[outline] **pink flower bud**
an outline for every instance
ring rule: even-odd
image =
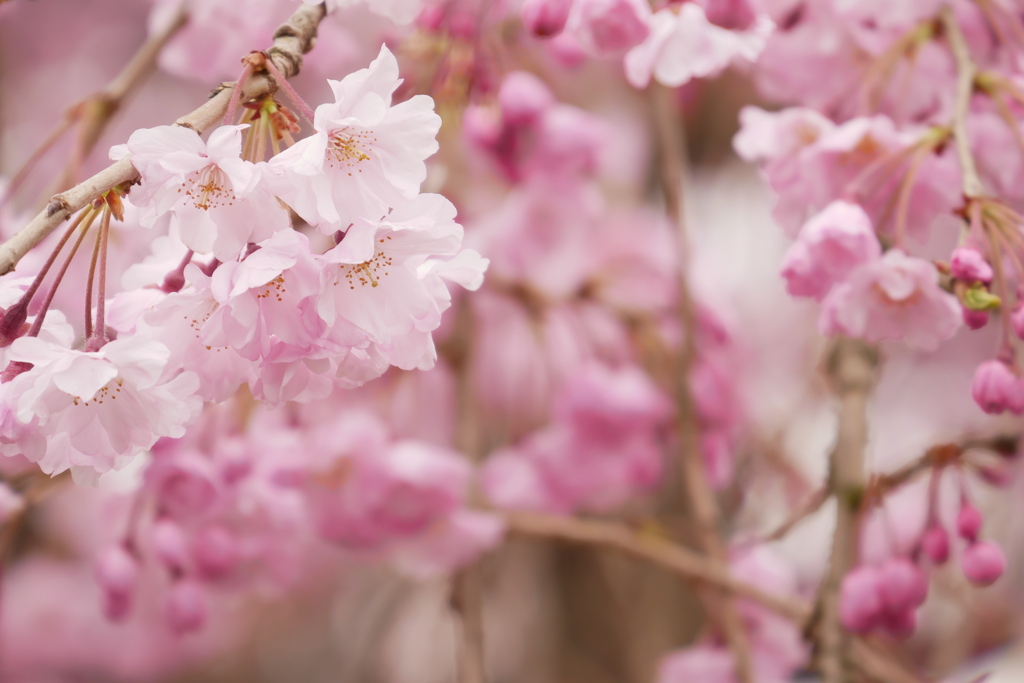
[[[948,560],[950,553],[950,546],[949,535],[945,528],[937,523],[926,530],[922,538],[922,550],[927,557],[936,565],[942,565]]]
[[[1024,303],[1018,303],[1014,308],[1010,316],[1010,321],[1011,327],[1015,334],[1020,339],[1024,339]]]
[[[200,629],[204,625],[207,615],[206,600],[202,590],[197,582],[189,580],[183,580],[175,583],[169,590],[165,604],[165,617],[169,626],[175,633],[182,634]]]
[[[526,72],[515,71],[506,75],[499,90],[498,99],[502,114],[503,122],[507,125],[517,126],[531,123],[537,119],[544,111],[554,104],[555,99],[545,84],[535,76]]]
[[[928,579],[924,571],[917,565],[906,558],[891,558],[880,568],[879,588],[886,610],[890,614],[902,613],[910,611],[924,603],[928,592]]]
[[[981,513],[976,507],[969,503],[965,503],[961,508],[958,514],[956,522],[957,532],[960,537],[972,543],[976,541],[983,522]]]
[[[896,638],[904,639],[912,636],[916,628],[916,615],[914,609],[909,609],[899,612],[888,612],[881,619],[880,626],[886,630],[889,634]]]
[[[95,565],[95,573],[97,581],[104,593],[104,612],[109,620],[118,621],[127,616],[131,608],[132,596],[138,575],[138,562],[122,543],[106,549],[100,554]]]
[[[959,247],[952,253],[950,266],[953,277],[968,282],[981,282],[988,283],[993,279],[993,269],[978,250],[967,247]]]
[[[237,565],[239,560],[238,544],[233,535],[221,526],[215,526],[202,529],[196,536],[193,545],[193,553],[197,568],[202,576],[209,579],[220,579],[231,573]]]
[[[530,32],[539,37],[546,38],[560,34],[564,29],[573,0],[524,0],[521,11],[523,23]]]
[[[972,381],[971,390],[972,396],[976,402],[986,413],[995,414],[1008,410],[1016,414],[1024,413],[1024,387],[1011,368],[1005,363],[999,360],[991,360],[983,363],[977,368]]]
[[[962,567],[966,578],[976,586],[987,586],[995,582],[1005,571],[1006,562],[1004,554],[1000,547],[993,542],[985,541],[974,542],[964,550],[962,558]]]
[[[850,631],[863,633],[875,629],[883,615],[883,604],[880,588],[880,577],[877,569],[863,566],[854,569],[845,576],[841,584],[840,601],[840,619],[844,627]]]
[[[989,311],[976,311],[963,307],[962,310],[962,318],[965,325],[971,330],[977,330],[986,326],[990,317]]]
[[[186,538],[180,526],[169,519],[163,518],[156,522],[153,528],[151,537],[154,551],[158,559],[173,571],[180,571],[184,569],[188,554]]]

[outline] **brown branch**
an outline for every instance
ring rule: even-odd
[[[659,537],[637,534],[623,524],[534,513],[505,513],[505,520],[510,533],[536,537],[542,537],[611,548],[661,567],[688,581],[701,583],[727,590],[737,596],[750,599],[783,616],[801,622],[810,617],[810,606],[798,598],[772,595],[752,585],[734,579],[724,566],[694,551]]]
[[[56,189],[62,190],[73,184],[81,165],[88,157],[106,126],[127,100],[141,85],[155,69],[159,53],[171,38],[186,24],[188,16],[183,2],[166,26],[161,31],[147,39],[122,70],[104,89],[82,100],[68,109],[67,117],[81,119],[81,127],[75,143],[72,159],[67,166]]]
[[[957,75],[956,92],[951,127],[953,131],[956,151],[962,174],[962,187],[964,196],[970,200],[984,195],[984,187],[980,178],[971,150],[966,125],[972,95],[974,90],[977,67],[971,56],[965,38],[949,5],[942,8],[939,16],[956,65]]]
[[[832,349],[828,370],[840,402],[839,422],[836,443],[830,456],[829,488],[837,500],[836,524],[828,572],[823,581],[819,596],[820,620],[818,625],[819,665],[823,683],[842,683],[847,680],[845,663],[849,655],[849,640],[839,622],[839,587],[842,579],[856,561],[857,526],[860,507],[867,483],[864,458],[868,432],[867,405],[874,382],[877,354],[874,348],[859,340],[839,337]]]
[[[676,398],[676,430],[683,481],[691,510],[695,519],[699,542],[710,559],[718,565],[724,565],[727,557],[725,544],[719,534],[719,511],[699,447],[699,427],[689,384],[692,369],[697,359],[697,317],[688,279],[689,243],[686,228],[683,192],[685,162],[684,155],[685,144],[672,91],[655,83],[651,89],[654,123],[659,144],[660,180],[668,215],[676,227],[679,259],[678,288],[678,311],[685,335],[673,373],[674,391]],[[740,613],[728,594],[716,589],[701,594],[710,613],[721,630],[735,658],[737,676],[741,683],[750,683],[754,680],[750,644]]]
[[[0,275],[10,272],[24,255],[69,217],[95,199],[116,186],[131,184],[138,180],[138,173],[126,157],[72,188],[51,198],[47,206],[16,234],[0,246]],[[311,5],[302,4],[295,12],[275,33],[273,45],[267,52],[278,68],[288,79],[297,74],[301,66],[303,56],[314,44],[318,26],[326,11],[323,4]],[[220,89],[215,95],[197,109],[175,121],[174,125],[187,127],[201,133],[217,123],[222,117],[230,100],[233,87],[229,85]],[[242,87],[242,99],[249,100],[274,92],[277,85],[266,75],[256,75],[246,80]]]
[[[716,586],[738,597],[751,600],[774,612],[799,624],[807,622],[812,613],[812,605],[800,598],[769,593],[751,584],[735,579],[725,567],[698,553],[660,537],[639,534],[619,523],[533,513],[505,513],[505,522],[510,533],[533,538],[545,538],[608,548],[661,567],[688,582]],[[920,678],[908,672],[862,639],[856,638],[851,643],[849,654],[850,664],[872,679],[888,683],[920,683]]]

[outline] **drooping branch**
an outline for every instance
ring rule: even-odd
[[[842,629],[839,618],[839,590],[842,579],[855,563],[858,519],[867,481],[864,458],[868,434],[867,406],[874,381],[878,351],[860,340],[840,338],[834,344],[830,358],[828,372],[840,403],[838,431],[835,445],[830,456],[829,488],[837,500],[836,523],[829,566],[819,593],[820,621],[818,625],[819,667],[824,683],[842,683],[847,680],[845,669],[849,654],[849,639]]]
[[[961,29],[951,8],[947,5],[941,10],[940,17],[944,31],[956,64],[957,77],[952,126],[958,160],[961,168],[963,193],[967,199],[973,199],[984,195],[984,190],[971,149],[966,124],[977,73],[977,67],[973,60]]]
[[[114,187],[132,184],[138,180],[138,175],[128,156],[74,187],[51,198],[46,207],[16,234],[0,246],[0,275],[10,272],[24,255],[73,214]],[[326,12],[324,5],[303,5],[275,32],[273,44],[267,52],[277,68],[288,78],[295,76],[301,68],[302,58],[314,45],[318,27]],[[228,84],[219,89],[208,101],[193,111],[175,121],[174,125],[190,128],[201,133],[217,123],[223,116],[232,95],[233,86]],[[249,77],[242,86],[241,96],[244,101],[274,92],[277,87],[273,79],[264,74]]]
[[[686,228],[683,192],[685,161],[683,157],[684,141],[671,90],[655,84],[651,89],[654,123],[659,145],[659,177],[669,219],[676,226],[679,263],[678,286],[678,314],[686,334],[673,369],[673,386],[676,402],[676,431],[683,482],[701,546],[711,560],[722,566],[726,560],[726,547],[719,533],[719,511],[699,447],[699,427],[689,382],[692,370],[697,360],[697,314],[689,283],[689,240]],[[741,683],[753,682],[753,668],[749,641],[739,612],[728,594],[716,588],[701,594],[709,612],[721,630],[735,658],[737,676]]]

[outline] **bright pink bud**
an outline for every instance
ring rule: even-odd
[[[98,557],[95,566],[95,573],[97,581],[104,593],[104,612],[109,620],[116,621],[121,620],[127,616],[131,608],[132,596],[138,577],[138,562],[123,544],[118,544],[107,549]]]
[[[892,614],[908,612],[924,603],[928,592],[928,578],[924,571],[918,566],[906,558],[901,557],[889,559],[880,569],[880,581],[879,588],[887,613]]]
[[[972,543],[976,541],[983,522],[981,512],[974,506],[968,502],[961,507],[957,517],[956,526],[958,535],[962,538]]]
[[[171,571],[180,571],[184,569],[188,557],[187,540],[180,526],[169,519],[163,518],[154,524],[151,538],[154,551],[158,559],[166,565]]]
[[[939,524],[935,524],[926,530],[922,538],[922,550],[927,557],[936,565],[942,565],[948,560],[950,553],[950,546],[949,535],[946,529]]]
[[[983,363],[977,368],[972,381],[971,390],[972,396],[976,402],[986,413],[995,414],[1008,410],[1016,414],[1024,413],[1024,387],[1011,368],[1005,363],[999,360],[991,360]]]
[[[181,580],[172,585],[168,593],[165,604],[165,617],[169,626],[175,633],[182,634],[197,630],[204,625],[207,615],[206,600],[202,590],[197,582],[189,580]]]
[[[1024,303],[1018,303],[1014,308],[1011,314],[1010,319],[1011,326],[1016,336],[1020,339],[1024,339]]]
[[[887,613],[881,618],[880,626],[886,630],[889,634],[896,638],[904,639],[912,636],[916,628],[916,614],[913,608],[899,612],[893,612]]]
[[[237,565],[239,560],[238,544],[233,535],[221,526],[214,526],[203,529],[195,536],[193,547],[193,553],[197,568],[201,575],[209,579],[220,579],[231,573]]]
[[[963,307],[962,310],[962,318],[965,325],[971,330],[977,330],[986,326],[990,317],[989,311],[976,311]]]
[[[966,578],[976,586],[987,586],[995,582],[1005,571],[1006,562],[1004,554],[1000,547],[993,542],[985,541],[974,542],[964,550],[962,558],[962,567]]]
[[[950,266],[952,275],[957,279],[969,282],[981,282],[988,283],[993,279],[993,269],[978,250],[967,247],[959,247],[952,253]]]
[[[539,37],[547,38],[560,34],[564,29],[573,0],[524,0],[521,11],[523,23],[530,32]]]
[[[506,75],[499,90],[498,99],[502,114],[503,122],[507,125],[517,126],[533,122],[547,109],[554,104],[555,100],[547,86],[538,78],[530,73],[519,71],[515,71]]]
[[[841,584],[840,601],[840,618],[843,625],[847,630],[861,633],[870,631],[878,625],[884,610],[880,587],[880,578],[878,570],[872,567],[863,566],[854,569],[845,576]]]

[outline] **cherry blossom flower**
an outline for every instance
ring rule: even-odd
[[[248,126],[224,126],[214,131],[205,143],[194,130],[175,126],[161,126],[156,128],[136,130],[124,149],[112,149],[112,158],[119,158],[126,148],[142,178],[142,185],[130,194],[130,200],[143,210],[141,220],[144,226],[171,224],[177,227],[181,241],[198,254],[212,254],[222,261],[236,258],[247,243],[261,241],[289,225],[288,213],[267,190],[261,167],[240,158],[243,130]]]
[[[158,342],[140,337],[130,337],[110,342],[96,352],[75,351],[37,338],[23,337],[11,344],[9,359],[32,364],[32,368],[10,380],[7,399],[21,423],[28,424],[34,420],[47,439],[46,450],[39,463],[44,473],[55,474],[70,468],[75,475],[85,478],[122,466],[162,436],[178,437],[195,417],[202,403],[197,396],[198,379],[194,373],[183,372],[168,380],[161,380],[169,354],[167,348]]]
[[[875,342],[887,339],[903,339],[911,346],[923,349],[934,349],[939,343],[951,337],[961,323],[960,307],[955,297],[939,288],[938,274],[933,265],[925,260],[912,257],[897,249],[891,249],[880,259],[863,265],[851,273],[847,281],[835,287],[825,299],[819,325],[825,334],[841,333]]]
[[[375,221],[386,215],[388,210],[414,198],[426,176],[425,160],[439,148],[435,139],[441,120],[434,111],[431,97],[418,95],[404,102],[392,105],[393,96],[400,83],[397,60],[386,47],[382,47],[379,55],[369,67],[347,76],[341,81],[329,81],[337,102],[317,106],[314,123],[315,133],[272,158],[269,166],[279,174],[276,188],[280,196],[304,219],[329,234],[345,229],[360,219]]]
[[[709,21],[704,9],[696,3],[687,3],[677,9],[667,8],[659,11],[652,16],[650,33],[643,43],[633,48],[625,57],[626,77],[634,87],[645,88],[653,77],[664,86],[677,87],[695,78],[713,77],[734,62],[753,62],[764,47],[767,38],[774,28],[773,22],[764,15],[759,15],[752,26],[742,31],[735,31],[717,26]]]

